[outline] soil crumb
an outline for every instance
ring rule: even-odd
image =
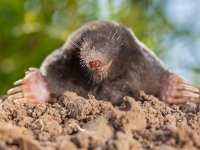
[[[8,100],[0,101],[0,149],[13,150],[40,150],[44,149],[53,150],[63,150],[67,149],[74,150],[80,149],[84,150],[88,149],[103,150],[143,150],[189,150],[187,149],[193,150],[200,149],[200,104],[196,104],[191,102],[178,106],[174,105],[169,106],[151,95],[147,95],[142,92],[140,98],[136,99],[129,97],[124,97],[123,102],[120,106],[114,106],[109,102],[101,100],[96,100],[94,96],[89,95],[87,99],[79,96],[72,92],[66,92],[64,95],[56,99],[56,103],[42,103],[36,106],[29,104],[14,104]]]

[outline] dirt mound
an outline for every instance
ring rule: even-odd
[[[58,98],[56,103],[43,103],[36,106],[29,104],[18,105],[7,100],[0,103],[0,148],[3,149],[13,150],[22,149],[27,150],[32,149],[36,150],[45,149],[53,150],[54,149],[58,149],[62,150],[67,149],[73,150],[80,149],[94,149],[98,150],[102,149],[125,150],[134,150],[147,149],[166,150],[183,149],[187,150],[200,149],[200,105],[189,102],[181,106],[169,106],[152,96],[145,95],[144,93],[141,93],[141,97],[137,100],[130,97],[125,97],[123,103],[119,106],[114,106],[110,103],[105,101],[98,101],[91,95],[87,100],[71,92],[67,92],[64,96]]]

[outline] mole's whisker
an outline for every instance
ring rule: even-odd
[[[72,41],[70,41],[73,45],[80,49],[81,48],[80,45],[76,44]]]
[[[113,41],[115,36],[118,32],[117,28],[111,39],[111,43]]]
[[[116,38],[117,42],[119,40],[121,36],[120,35]]]

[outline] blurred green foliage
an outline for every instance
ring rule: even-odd
[[[157,53],[161,59],[165,58],[167,50],[170,46],[163,42],[163,35],[166,33],[171,33],[174,28],[171,22],[167,18],[164,9],[166,1],[160,0],[1,0],[0,3],[0,94],[5,94],[6,90],[12,87],[12,82],[20,78],[24,75],[25,70],[30,67],[39,67],[43,59],[53,50],[61,46],[70,34],[84,23],[95,20],[113,20],[118,21],[127,26],[133,29],[137,37]]]

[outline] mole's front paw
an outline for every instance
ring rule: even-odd
[[[51,90],[45,78],[39,70],[34,68],[30,68],[28,72],[27,70],[25,77],[24,78],[17,81],[14,84],[16,87],[9,90],[8,92],[9,96],[8,98],[13,100],[13,102],[18,103],[30,102],[30,103],[34,104],[38,104],[41,102],[48,102],[50,98]]]
[[[176,104],[183,103],[189,101],[199,101],[200,94],[200,90],[199,89],[192,86],[191,83],[188,82],[182,79],[182,78],[175,74],[170,72],[166,72],[162,77],[160,82],[159,95],[158,95],[161,100],[165,101],[170,104]]]

